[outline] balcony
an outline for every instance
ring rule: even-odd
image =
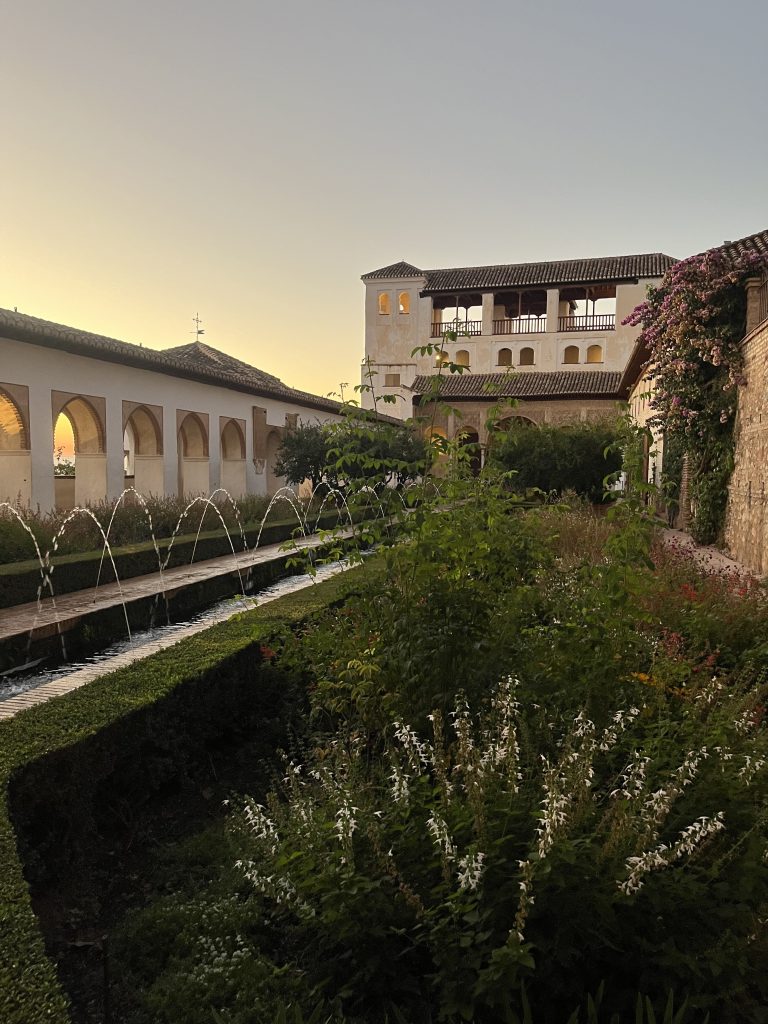
[[[483,324],[482,320],[474,320],[470,321],[432,322],[431,338],[442,338],[446,332],[454,332],[460,336],[477,336],[482,334],[482,328]]]
[[[547,326],[546,317],[537,317],[493,320],[493,335],[499,335],[535,334],[546,333]]]
[[[598,331],[615,329],[615,313],[607,314],[575,315],[558,317],[558,330],[562,332],[579,331]]]

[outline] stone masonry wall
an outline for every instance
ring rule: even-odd
[[[732,556],[754,571],[761,573],[768,572],[768,517],[766,487],[768,480],[768,320],[764,322],[745,339],[743,345],[745,386],[740,389],[738,410],[735,431],[735,468],[730,482],[725,532],[725,542]]]

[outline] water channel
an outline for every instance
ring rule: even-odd
[[[88,676],[93,678],[154,653],[239,614],[288,594],[304,589],[345,570],[348,566],[346,560],[317,566],[316,576],[304,574],[287,577],[259,592],[257,596],[237,597],[220,600],[204,611],[184,621],[133,633],[129,637],[113,643],[98,653],[79,662],[70,662],[51,668],[41,665],[24,672],[9,671],[0,675],[0,702],[35,689],[44,684],[60,680],[88,670]]]

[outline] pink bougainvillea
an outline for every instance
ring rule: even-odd
[[[766,259],[751,252],[732,256],[720,248],[687,258],[669,269],[660,287],[650,289],[647,301],[636,308],[623,323],[642,327],[641,337],[649,351],[654,384],[651,405],[656,414],[652,423],[665,433],[681,439],[690,459],[694,505],[693,534],[700,540],[713,541],[721,525],[725,507],[725,490],[732,465],[733,429],[739,386],[743,383],[740,343],[744,335],[746,299],[743,285],[746,278],[766,267]]]

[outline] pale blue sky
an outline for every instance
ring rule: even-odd
[[[198,0],[120,3],[88,0],[0,2],[4,54],[0,74],[4,99],[0,305],[160,348],[186,342],[197,310],[205,323],[205,340],[306,389],[325,393],[341,380],[357,382],[363,350],[362,273],[402,258],[423,268],[662,251],[679,257],[768,227],[768,59],[768,4],[751,0],[730,2],[507,2],[300,0],[202,3]]]

